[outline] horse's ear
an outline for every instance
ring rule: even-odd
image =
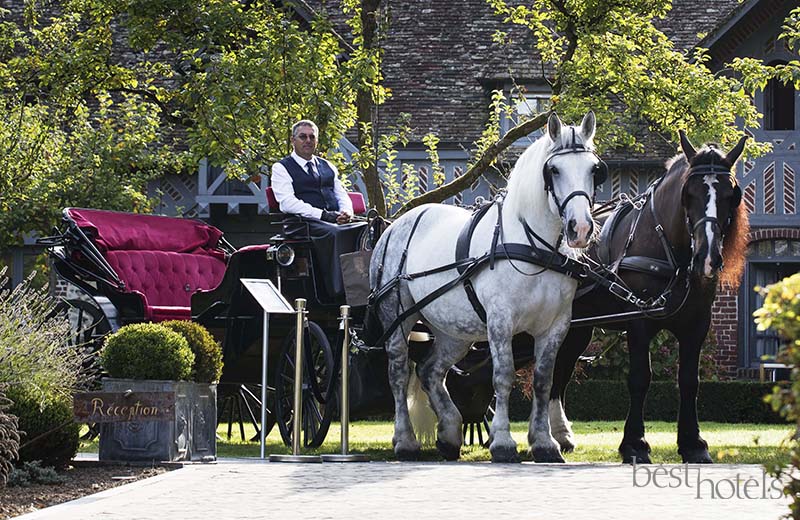
[[[548,132],[550,137],[553,142],[559,142],[562,125],[561,121],[555,112],[552,112],[548,119]]]
[[[744,148],[745,143],[748,137],[747,135],[744,135],[739,141],[736,145],[726,156],[726,161],[732,166],[738,159],[742,153]]]
[[[687,161],[691,161],[694,156],[696,155],[696,151],[694,147],[683,130],[679,130],[680,144]]]
[[[584,117],[581,124],[581,132],[583,136],[585,141],[589,141],[593,139],[595,133],[596,127],[596,118],[594,113],[591,109]]]

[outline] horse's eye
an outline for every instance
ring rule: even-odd
[[[557,176],[560,172],[559,171],[556,167],[552,166],[550,168],[551,175]]]

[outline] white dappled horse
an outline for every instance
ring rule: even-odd
[[[491,350],[496,407],[492,423],[490,451],[494,462],[518,461],[517,447],[509,432],[508,403],[514,372],[511,342],[513,335],[524,331],[535,337],[534,397],[528,439],[535,461],[562,461],[558,444],[551,434],[548,415],[548,404],[556,352],[569,328],[572,302],[578,282],[554,270],[497,254],[490,266],[482,267],[469,277],[478,301],[485,310],[485,323],[468,297],[463,283],[458,283],[408,317],[391,333],[385,344],[389,362],[389,379],[395,402],[394,450],[398,459],[417,459],[420,449],[410,419],[406,400],[410,367],[407,338],[413,324],[422,319],[436,337],[430,354],[417,367],[417,374],[438,418],[437,447],[446,459],[457,459],[462,442],[462,418],[443,385],[448,369],[464,357],[473,342],[488,340]],[[532,244],[541,249],[556,248],[563,231],[568,246],[561,249],[573,255],[589,244],[594,228],[591,212],[595,184],[606,174],[605,165],[593,151],[595,116],[589,111],[579,127],[564,126],[555,114],[550,116],[546,133],[529,147],[518,160],[510,176],[502,206],[496,202],[476,224],[467,250],[470,258],[482,257],[491,249],[496,227],[500,231],[499,244]],[[395,284],[374,303],[377,316],[385,328],[413,305],[459,276],[457,269],[437,270],[454,262],[458,233],[470,222],[471,212],[451,205],[430,204],[413,209],[393,223],[376,244],[370,268],[370,286],[379,291],[393,276]],[[430,270],[435,272],[419,277],[401,276]]]

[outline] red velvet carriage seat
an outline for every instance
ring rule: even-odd
[[[365,215],[367,211],[365,200],[362,194],[358,192],[348,192],[353,208],[355,215]],[[270,213],[280,213],[279,203],[275,197],[272,187],[267,187],[265,193]]]
[[[194,220],[89,209],[69,208],[67,213],[83,231],[93,238],[94,244],[125,285],[124,292],[136,294],[141,298],[145,314],[144,319],[155,322],[173,319],[191,319],[191,296],[195,291],[213,289],[221,282],[226,269],[225,253],[217,246],[223,233],[216,228]]]

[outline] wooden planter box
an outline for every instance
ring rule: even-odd
[[[217,421],[216,384],[198,383],[178,381],[139,380],[106,378],[102,382],[102,391],[110,393],[141,392],[174,392],[175,401],[174,414],[169,414],[168,420],[138,420],[123,422],[104,422],[100,424],[99,457],[100,461],[207,461],[216,459],[216,433]]]

